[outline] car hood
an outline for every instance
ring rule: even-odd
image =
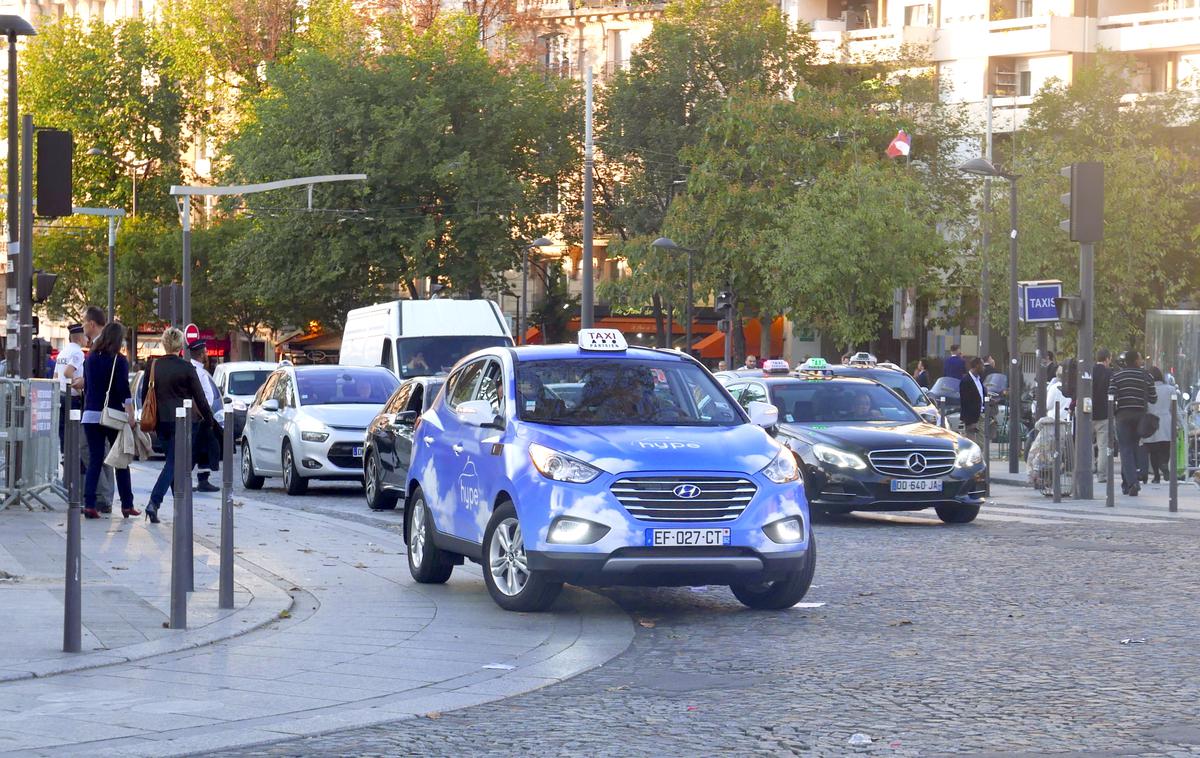
[[[875,449],[919,448],[955,450],[961,436],[942,427],[927,423],[866,422],[851,424],[785,424],[780,426],[784,432],[793,434],[815,442],[822,442],[846,449],[863,451]]]
[[[339,404],[331,405],[306,406],[301,408],[298,420],[305,418],[314,420],[331,427],[344,428],[365,429],[379,412],[382,406],[375,404]]]
[[[778,452],[780,446],[764,430],[749,423],[731,427],[624,426],[601,426],[593,427],[528,424],[522,426],[519,436],[575,457],[612,474],[653,471],[728,472],[752,475],[766,467]]]

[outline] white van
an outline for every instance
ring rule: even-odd
[[[355,366],[384,366],[401,378],[445,373],[464,355],[486,347],[514,345],[506,320],[498,306],[490,300],[465,300],[435,299],[431,300],[399,300],[352,310],[347,315],[340,352],[339,364]]]

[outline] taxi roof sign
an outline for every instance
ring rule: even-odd
[[[790,369],[789,365],[786,360],[778,359],[771,359],[763,362],[762,368],[764,375],[783,374],[789,373]]]
[[[581,329],[578,334],[578,345],[582,350],[595,351],[625,351],[628,346],[623,334],[617,329]]]
[[[813,357],[802,363],[798,368],[798,370],[818,370],[828,368],[828,364],[825,359],[818,357]]]
[[[849,365],[853,366],[868,367],[874,366],[878,363],[875,356],[869,352],[862,351],[854,354],[849,360]]]

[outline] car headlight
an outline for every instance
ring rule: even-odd
[[[967,468],[979,465],[982,461],[982,450],[978,445],[968,440],[961,440],[956,459],[956,466],[960,468]]]
[[[838,468],[846,468],[856,470],[864,470],[868,467],[860,456],[825,444],[816,444],[813,448],[814,455],[822,462]]]
[[[581,545],[595,543],[611,530],[608,526],[575,517],[561,517],[554,522],[549,530],[548,541],[557,544],[568,544]]]
[[[781,544],[792,544],[802,542],[805,536],[803,519],[798,516],[791,516],[763,526],[764,533],[774,542]]]
[[[600,470],[571,456],[556,451],[536,443],[531,443],[529,447],[529,454],[534,467],[544,476],[554,480],[575,483],[587,483],[599,476]]]
[[[772,461],[760,472],[773,482],[781,484],[796,481],[801,475],[793,452],[788,447],[782,447]]]
[[[326,441],[329,437],[329,433],[325,432],[311,431],[301,431],[301,439],[306,442],[313,442],[318,443]]]

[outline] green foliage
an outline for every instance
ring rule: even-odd
[[[338,173],[367,173],[369,182],[317,188],[320,206],[349,211],[263,220],[256,233],[259,266],[268,269],[290,301],[284,315],[297,321],[340,319],[348,307],[376,298],[399,281],[412,291],[426,276],[449,283],[454,292],[475,296],[500,284],[499,272],[512,268],[520,255],[522,240],[548,232],[544,215],[559,185],[577,170],[578,95],[569,83],[544,77],[530,69],[496,63],[478,46],[473,24],[452,16],[421,32],[408,28],[389,28],[385,52],[361,66],[316,52],[299,53],[294,62],[272,69],[268,88],[252,102],[252,117],[229,146],[232,163],[229,178],[258,181],[293,176]],[[247,198],[249,208],[296,206],[296,196]]]
[[[1146,309],[1178,307],[1182,298],[1193,295],[1200,280],[1195,247],[1200,147],[1200,128],[1194,108],[1180,92],[1142,96],[1133,102],[1123,101],[1130,71],[1122,58],[1102,57],[1093,65],[1077,71],[1071,84],[1053,83],[1036,95],[1024,130],[1020,133],[1014,166],[1019,178],[1020,279],[1061,278],[1067,291],[1078,292],[1079,249],[1057,225],[1069,212],[1057,199],[1070,188],[1058,170],[1075,161],[1101,160],[1105,168],[1105,240],[1096,247],[1095,276],[1097,300],[1095,318],[1096,345],[1118,350],[1137,343],[1142,337]],[[1002,277],[993,277],[997,285],[993,323],[1007,323],[1007,292]],[[1003,271],[1007,265],[1007,238],[996,233],[997,243],[990,252],[992,271]],[[998,192],[992,229],[1008,229],[1007,198]]]
[[[140,20],[125,20],[112,25],[96,22],[86,26],[71,17],[41,27],[21,56],[21,107],[34,115],[36,125],[69,130],[73,133],[76,152],[74,161],[75,201],[77,205],[132,208],[132,187],[129,168],[110,158],[86,155],[91,147],[137,166],[138,214],[174,217],[174,205],[166,190],[180,179],[180,157],[183,147],[182,126],[185,104],[178,81],[170,75],[171,60],[158,46],[155,31]]]

